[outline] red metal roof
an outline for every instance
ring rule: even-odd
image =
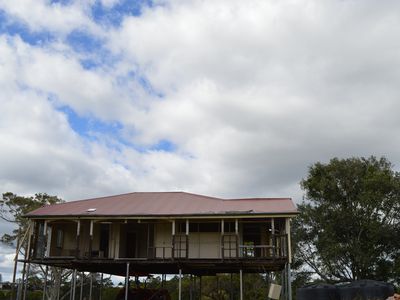
[[[125,216],[168,216],[191,215],[230,215],[239,214],[243,215],[264,214],[296,214],[297,210],[293,202],[290,198],[262,198],[240,199],[223,199],[182,192],[136,192],[133,193],[90,199],[74,201],[58,204],[45,206],[28,213],[26,217],[53,216],[108,216],[112,217]]]

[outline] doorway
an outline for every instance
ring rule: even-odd
[[[135,258],[137,255],[137,233],[133,231],[128,231],[126,235],[126,257],[129,258]]]
[[[110,228],[110,224],[100,224],[100,238],[99,253],[99,257],[102,258],[108,258],[109,252],[109,242]]]

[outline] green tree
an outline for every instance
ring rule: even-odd
[[[222,300],[239,299],[239,274],[220,274],[213,276],[201,276],[201,300]],[[267,298],[267,289],[269,285],[269,280],[267,276],[263,274],[257,274],[243,273],[243,289],[244,299],[262,300]],[[179,283],[179,276],[174,276],[167,280],[162,284],[160,276],[148,277],[146,281],[141,283],[141,288],[158,289],[163,288],[167,290],[172,300],[177,300],[179,297],[178,289]],[[182,276],[182,299],[190,299],[190,291],[192,291],[192,299],[199,299],[200,285],[200,278],[196,276],[191,277],[187,274]],[[136,287],[135,283],[131,281],[131,288]],[[123,282],[119,283],[120,288],[123,288],[124,284]]]
[[[15,224],[15,229],[11,233],[7,233],[3,234],[1,238],[1,242],[10,245],[16,240],[19,234],[23,235],[27,228],[28,224],[28,220],[23,217],[26,213],[46,205],[60,203],[64,201],[56,196],[51,196],[45,193],[37,193],[32,197],[19,196],[11,192],[7,192],[2,194],[2,198],[0,201],[0,218],[7,222]]]
[[[400,249],[400,174],[393,170],[392,164],[385,158],[370,157],[366,158],[332,159],[328,164],[316,163],[309,168],[308,176],[301,181],[301,186],[305,193],[305,201],[298,206],[300,214],[294,221],[293,234],[296,244],[296,259],[306,265],[306,269],[318,274],[320,278],[328,282],[351,281],[361,279],[373,279],[393,282],[399,279]]]
[[[56,196],[52,196],[45,193],[38,193],[33,196],[28,197],[24,196],[20,196],[10,192],[2,193],[2,198],[0,201],[0,219],[15,225],[14,229],[11,232],[5,233],[1,236],[0,241],[5,244],[13,246],[15,241],[20,237],[24,236],[28,228],[28,220],[23,216],[27,213],[43,206],[51,204],[61,203],[64,201]],[[38,282],[43,282],[44,279],[39,276],[44,273],[39,271],[42,267],[40,266],[32,265],[29,274],[29,282],[28,286],[32,287],[38,285]],[[62,271],[52,267],[53,274],[57,274],[55,281],[60,284],[62,277]],[[26,238],[21,245],[22,249],[26,249],[28,242]],[[53,289],[49,288],[48,292],[55,295],[57,287]],[[28,297],[32,298],[31,295]]]
[[[201,293],[201,300],[227,300],[231,299],[231,292],[233,299],[239,299],[239,274],[233,274],[231,279],[231,274],[219,274],[215,276],[202,276]],[[261,274],[251,274],[243,273],[243,295],[245,299],[259,300],[266,299],[267,295],[268,282],[266,277]],[[197,299],[200,286],[198,277],[195,284],[193,280],[191,286],[189,274],[182,277],[182,299],[190,299],[190,289],[192,287],[193,299]],[[179,279],[177,275],[165,282],[165,288],[168,290],[172,300],[178,300],[178,285]]]

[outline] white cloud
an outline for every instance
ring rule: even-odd
[[[182,189],[197,181],[193,176],[185,176],[183,169],[189,170],[190,160],[175,154],[159,153],[152,151],[143,153],[126,146],[119,144],[120,151],[110,149],[106,143],[119,143],[106,136],[98,136],[98,140],[86,140],[72,130],[66,116],[54,106],[54,102],[48,100],[48,94],[54,94],[59,98],[61,103],[69,105],[79,112],[92,114],[99,118],[130,123],[129,119],[125,120],[123,116],[133,117],[135,108],[127,102],[126,107],[122,106],[122,97],[115,100],[119,92],[110,84],[111,76],[82,69],[74,57],[66,57],[59,53],[52,53],[51,49],[35,48],[26,44],[19,38],[0,38],[0,64],[4,66],[0,79],[0,86],[3,92],[1,96],[0,109],[3,115],[0,121],[0,132],[2,136],[0,143],[0,185],[2,192],[11,191],[21,194],[32,194],[36,192],[45,192],[72,199],[137,190],[151,190]],[[181,182],[176,177],[178,173],[182,173]]]
[[[183,153],[189,153],[194,156],[191,167],[198,176],[221,182],[221,188],[203,184],[206,191],[219,194],[276,194],[292,191],[299,198],[298,184],[308,165],[318,160],[326,160],[334,156],[369,155],[386,155],[395,160],[400,158],[393,150],[399,142],[391,137],[400,126],[395,113],[399,108],[398,100],[399,94],[395,84],[399,79],[399,41],[393,37],[399,35],[398,3],[390,0],[384,7],[373,2],[329,1],[325,2],[307,1],[250,1],[177,1],[164,6],[149,9],[140,17],[126,17],[121,28],[114,30],[110,40],[110,47],[138,67],[154,86],[165,93],[165,99],[150,104],[148,112],[137,119],[134,126],[142,133],[138,138],[147,144],[165,138],[174,141]]]
[[[3,246],[0,245],[0,274],[2,274],[2,278],[3,282],[7,282],[5,281],[12,282],[13,266],[15,254],[15,250],[11,248]]]
[[[0,159],[2,167],[0,171],[0,184],[2,191],[12,191],[24,194],[41,191],[68,197],[80,197],[87,195],[107,193],[116,188],[129,190],[130,184],[125,170],[117,165],[104,153],[94,152],[99,145],[85,141],[72,130],[64,114],[56,110],[52,104],[47,99],[49,91],[63,97],[62,89],[57,90],[57,82],[49,79],[46,85],[34,85],[30,82],[43,82],[40,72],[45,73],[45,70],[33,72],[36,62],[35,55],[43,55],[42,50],[29,49],[20,41],[9,42],[5,39],[0,39],[0,64],[4,66],[0,82],[2,90],[0,105],[2,116],[0,120],[0,130],[2,138],[0,142]],[[63,61],[58,65],[61,69],[63,64],[69,64]],[[81,83],[85,84],[86,80],[82,79]],[[27,61],[33,62],[31,66]],[[52,61],[50,54],[48,59]],[[116,184],[115,180],[121,183]]]
[[[91,19],[89,11],[95,1],[74,1],[69,5],[53,4],[47,1],[0,1],[0,8],[33,31],[51,31],[56,37],[55,42],[39,45],[29,45],[19,38],[2,33],[0,37],[0,190],[24,194],[45,192],[72,199],[134,191],[156,191],[179,190],[224,197],[291,196],[298,202],[302,194],[298,185],[311,163],[334,157],[385,155],[398,167],[400,159],[398,133],[400,129],[399,117],[400,46],[399,1],[387,1],[383,4],[372,1],[195,1],[157,1],[156,6],[144,8],[140,17],[126,16],[120,27],[108,28],[100,26]],[[59,106],[69,106],[81,116],[89,116],[105,122],[119,122],[122,126],[124,144],[113,134],[94,131],[89,139],[72,130],[71,125]],[[89,53],[76,53],[64,39],[74,29],[86,31],[100,38],[101,50],[94,49]],[[171,141],[177,149],[170,152],[149,150],[149,145],[157,144],[161,140]],[[97,66],[88,70],[79,61],[88,58],[96,60]],[[9,265],[10,259],[1,248],[0,267]],[[117,0],[103,0],[102,4],[111,9]],[[101,55],[110,50],[111,61]],[[142,85],[145,79],[151,87]]]
[[[0,0],[0,8],[23,23],[26,24],[31,31],[47,31],[64,35],[75,29],[84,30],[99,34],[100,30],[96,24],[90,20],[86,11],[90,2],[85,2],[87,3],[76,1],[69,5],[63,5],[59,3],[51,3],[45,0],[28,0],[14,1]]]
[[[28,45],[17,39],[3,41],[3,51],[9,52],[3,66],[10,70],[2,75],[7,91],[10,80],[20,85],[9,91],[9,97],[27,106],[28,98],[38,107],[37,130],[39,138],[47,141],[49,147],[36,149],[38,139],[23,141],[27,134],[35,136],[33,124],[30,130],[16,126],[17,134],[11,130],[7,139],[25,144],[19,156],[27,151],[26,160],[38,162],[41,154],[58,158],[60,162],[48,166],[50,176],[42,178],[42,186],[51,188],[55,186],[66,194],[90,194],[99,185],[104,192],[135,190],[161,190],[180,189],[222,196],[294,196],[300,199],[298,184],[308,165],[317,160],[326,160],[333,156],[370,155],[386,155],[395,162],[400,158],[394,150],[399,142],[393,137],[399,126],[396,113],[398,107],[399,51],[398,2],[388,1],[386,5],[377,5],[373,2],[323,1],[175,1],[145,9],[141,17],[126,16],[120,27],[112,29],[100,28],[98,34],[109,41],[105,45],[120,61],[88,70],[79,65],[80,56],[61,43],[38,47]],[[155,144],[160,140],[171,140],[178,148],[173,154],[156,151],[139,151],[117,143],[120,151],[110,150],[106,145],[109,141],[99,135],[100,142],[86,141],[72,131],[64,115],[56,111],[46,98],[48,94],[55,95],[59,104],[70,106],[81,115],[92,115],[102,120],[122,122],[126,139],[139,146]],[[41,29],[54,23],[58,32],[65,33],[81,26],[92,28],[86,12],[90,4],[78,1],[66,6],[42,2],[38,7],[42,10],[31,19],[23,8],[5,3],[8,12],[29,23],[32,28]],[[59,26],[55,20],[37,20],[48,9],[71,10],[71,21]],[[155,89],[163,94],[162,99],[147,93],[137,80],[142,75]],[[22,177],[4,181],[3,185],[17,188]],[[6,156],[19,152],[10,145],[4,149]],[[53,182],[54,174],[64,172],[64,179]],[[36,164],[26,170],[31,177]],[[44,124],[53,124],[51,133]],[[35,116],[21,114],[22,119]],[[17,110],[7,107],[12,115]],[[67,145],[60,150],[54,145]],[[102,3],[111,7],[115,2]],[[79,182],[87,188],[78,188]]]
[[[3,43],[9,46],[10,63],[4,64],[9,68],[11,63],[14,68],[12,74],[14,81],[39,93],[51,95],[55,104],[59,106],[69,105],[80,115],[91,115],[105,121],[118,121],[123,123],[130,124],[138,112],[144,109],[144,104],[149,98],[140,84],[131,79],[123,79],[129,75],[126,70],[111,69],[107,66],[103,66],[90,70],[86,69],[80,64],[81,54],[76,54],[64,45],[58,43],[37,47],[24,43],[20,38],[3,38]],[[130,84],[120,85],[121,78]]]

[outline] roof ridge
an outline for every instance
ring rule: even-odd
[[[225,199],[214,197],[208,196],[200,194],[198,194],[182,191],[166,191],[162,192],[161,191],[157,192],[135,192],[123,193],[107,196],[93,197],[85,199],[80,199],[67,201],[62,203],[57,203],[60,204],[67,204],[73,202],[78,202],[89,201],[106,199],[115,197],[131,195],[136,194],[177,194],[179,193],[186,194],[199,197],[207,198],[217,200],[223,200]]]
[[[172,191],[168,192],[136,192],[122,193],[114,195],[108,196],[95,197],[86,199],[82,199],[66,201],[61,203],[52,204],[51,206],[53,206],[58,205],[56,206],[70,205],[71,203],[76,204],[74,203],[79,202],[96,201],[106,199],[114,197],[129,195],[133,194],[146,193],[181,193],[181,191],[177,191],[173,192]],[[39,209],[42,208],[46,206],[49,206],[49,204],[46,204],[37,209]],[[31,211],[32,212],[36,211],[36,209]],[[29,211],[28,215],[30,213]]]
[[[224,199],[216,197],[208,196],[200,194],[191,193],[189,192],[182,191],[179,193],[182,193],[190,195],[199,197],[212,199],[214,200],[218,200],[222,201],[226,199]]]
[[[130,192],[128,193],[123,193],[109,196],[105,196],[95,197],[83,199],[79,199],[67,201],[64,204],[66,203],[75,202],[89,201],[94,200],[98,200],[108,198],[127,195],[138,193],[139,192]]]
[[[260,197],[257,197],[253,198],[240,198],[228,199],[224,199],[224,201],[235,201],[252,200],[258,200],[262,201],[269,200],[292,200],[292,198],[290,197],[270,197],[264,198]]]

